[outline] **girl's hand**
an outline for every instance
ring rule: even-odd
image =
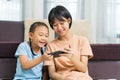
[[[44,61],[45,60],[51,60],[53,56],[51,55],[47,55],[49,54],[45,53],[42,55]]]

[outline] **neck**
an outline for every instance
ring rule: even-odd
[[[38,47],[31,43],[31,47],[34,52],[36,53],[40,53],[41,49],[41,48]]]
[[[69,41],[73,35],[73,34],[70,33],[64,36],[59,36],[58,39],[64,41]]]

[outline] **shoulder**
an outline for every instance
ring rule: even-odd
[[[49,42],[46,47],[46,50],[51,49],[49,50],[54,50],[59,47],[60,43],[58,39],[56,37],[55,39]]]
[[[29,46],[29,43],[27,42],[22,42],[18,45],[21,46]]]
[[[30,47],[28,42],[21,42],[18,47],[18,48],[23,49],[21,48],[25,49]]]
[[[48,45],[52,45],[57,43],[58,41],[58,39],[56,37],[55,39],[49,42]]]
[[[16,51],[15,56],[22,55],[27,55],[30,51],[31,53],[29,43],[27,42],[23,42],[21,43],[20,43]]]
[[[83,36],[82,36],[74,35],[74,39],[80,41],[81,42],[85,42],[89,40],[85,37]]]

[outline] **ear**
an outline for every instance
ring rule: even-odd
[[[33,35],[33,33],[31,32],[29,32],[29,38],[32,39]]]
[[[71,23],[71,19],[69,18],[67,19],[69,24]]]

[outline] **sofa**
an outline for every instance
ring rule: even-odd
[[[120,44],[91,44],[92,49],[94,56],[89,62],[89,71],[90,75],[94,78],[92,79],[99,80],[120,80],[120,68],[119,70],[120,66]]]
[[[14,76],[16,68],[16,58],[14,56],[16,50],[19,44],[24,41],[27,41],[27,37],[26,39],[27,34],[30,24],[31,24],[36,21],[43,21],[44,23],[44,20],[34,20],[30,19],[32,20],[20,21],[0,21],[0,80],[12,80]],[[113,79],[120,80],[120,61],[120,44],[92,44],[92,43],[90,44],[94,55],[95,56],[91,59],[90,60],[88,65],[90,77],[91,76],[94,80],[98,80],[103,79],[103,80],[108,79]],[[78,29],[74,31],[80,34],[78,35],[84,35],[89,34],[88,30],[89,26],[87,29],[88,23],[89,22],[84,21],[80,21],[80,26],[84,27],[81,31],[84,31],[84,33],[79,32],[79,29]],[[50,32],[50,36],[53,36],[49,38],[51,41],[54,37],[54,34],[51,29]],[[72,24],[78,24],[79,22],[79,21],[75,23]],[[90,41],[89,35],[87,35],[87,36]],[[87,26],[86,27],[85,27],[83,26]],[[45,21],[46,23],[46,20]],[[85,31],[86,30],[88,31]]]
[[[24,36],[23,38],[24,34],[24,22],[22,21],[0,21],[0,80],[3,79],[12,79],[14,75],[15,71],[16,64],[16,60],[14,56],[14,54],[20,42],[24,41]]]

